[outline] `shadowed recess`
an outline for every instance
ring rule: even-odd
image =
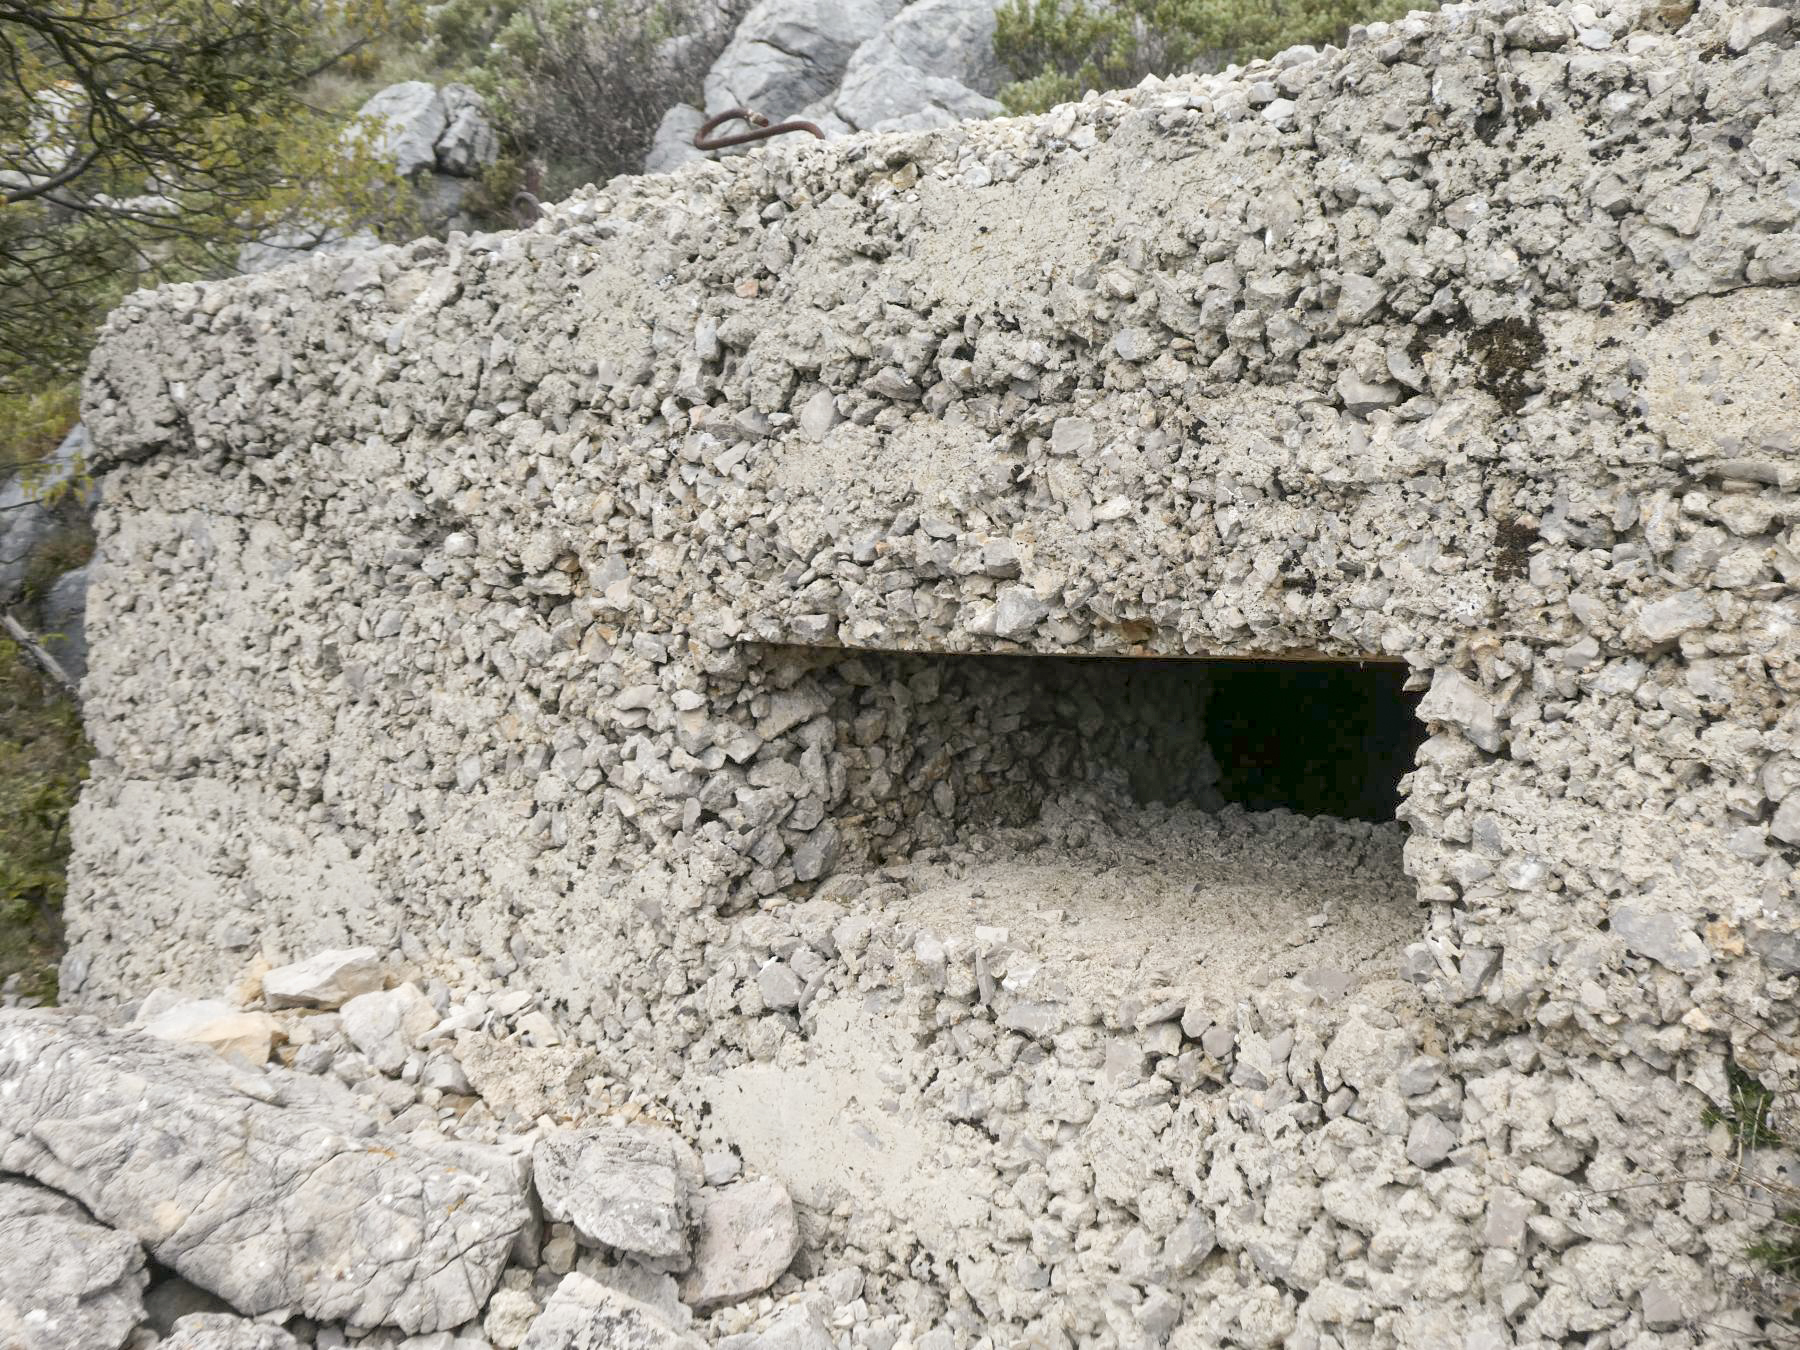
[[[1285,807],[1302,814],[1380,821],[1393,820],[1400,798],[1400,779],[1413,768],[1415,755],[1428,733],[1414,711],[1421,694],[1404,691],[1406,668],[1387,664],[1234,660],[1207,663],[1206,739],[1221,769],[1217,789],[1225,799],[1257,811]]]

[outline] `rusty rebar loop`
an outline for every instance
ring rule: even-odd
[[[709,119],[695,132],[692,143],[700,151],[710,151],[757,142],[788,133],[803,131],[824,140],[824,133],[819,127],[809,121],[795,120],[772,124],[766,116],[745,108],[732,108]],[[741,119],[750,125],[751,130],[726,136],[714,137],[710,134],[723,124]]]

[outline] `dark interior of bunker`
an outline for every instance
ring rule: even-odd
[[[1424,729],[1415,712],[1418,695],[1404,691],[1405,667],[1386,662],[932,655],[774,648],[767,668],[777,688],[811,684],[829,710],[831,752],[842,787],[832,813],[846,812],[876,858],[994,826],[1026,826],[1036,819],[1047,799],[1068,788],[1105,789],[1126,804],[1169,806],[1216,814],[1234,804],[1252,813],[1283,809],[1304,817],[1391,823]]]
[[[1326,964],[1345,971],[1386,971],[1417,930],[1417,897],[1403,870],[1399,788],[1425,735],[1401,665],[1373,662],[932,655],[765,648],[765,691],[749,709],[760,724],[786,706],[826,709],[798,730],[798,760],[746,764],[744,801],[766,808],[768,785],[787,779],[830,786],[823,814],[836,824],[842,847],[828,871],[854,889],[870,868],[906,887],[905,907],[953,930],[966,921],[1022,926],[1086,961],[1228,989]],[[805,830],[822,814],[802,801],[775,828]],[[755,829],[728,808],[721,826]]]

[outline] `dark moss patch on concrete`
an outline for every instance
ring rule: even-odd
[[[1468,339],[1469,351],[1478,369],[1480,387],[1494,398],[1507,415],[1517,415],[1535,391],[1530,375],[1544,359],[1546,345],[1543,336],[1535,326],[1517,318],[1509,317],[1474,331]]]
[[[1494,551],[1494,574],[1497,580],[1510,581],[1522,579],[1528,574],[1531,545],[1539,539],[1535,526],[1515,517],[1503,516],[1496,519]]]

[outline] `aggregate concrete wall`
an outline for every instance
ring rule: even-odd
[[[580,193],[525,233],[435,241],[130,299],[109,321],[83,409],[107,476],[90,610],[89,716],[99,760],[78,812],[65,998],[104,1004],[353,941],[386,945],[456,987],[530,986],[604,1067],[795,1189],[815,1272],[848,1260],[894,1333],[1063,1344],[1696,1345],[1765,1334],[1745,1249],[1760,1225],[1705,1108],[1727,1106],[1727,1062],[1792,1088],[1800,800],[1800,56],[1782,12],[1726,3],[1539,6],[1501,0],[1355,31],[1346,48],[1111,95],[1034,118],[797,146]],[[1395,826],[1135,806],[1036,687],[903,653],[1400,658],[1425,682],[1426,740]],[[1249,955],[1229,949],[1229,865],[1276,878],[1298,921]],[[1211,928],[1184,926],[1118,889],[1128,859],[1147,879],[1191,881]],[[1205,792],[1207,748],[1170,750]]]

